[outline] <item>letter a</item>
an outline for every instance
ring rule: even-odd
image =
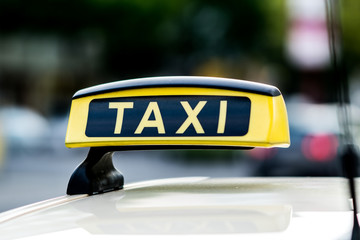
[[[135,132],[135,134],[141,134],[144,128],[147,127],[156,127],[158,131],[158,134],[165,134],[165,131],[163,122],[159,107],[158,106],[157,102],[150,102],[138,126]],[[150,117],[152,112],[154,113],[155,120],[149,120]]]

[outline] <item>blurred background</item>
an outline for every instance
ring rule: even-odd
[[[116,153],[114,163],[123,174],[127,183],[149,179],[188,176],[236,177],[247,176],[341,176],[338,158],[341,133],[337,119],[336,102],[336,86],[334,82],[331,61],[326,0],[312,0],[221,0],[120,0],[37,0],[33,1],[11,0],[0,0],[0,212],[26,204],[65,194],[68,180],[76,166],[86,157],[88,149],[65,149],[64,141],[72,95],[79,89],[107,82],[142,77],[176,75],[212,76],[234,78],[275,85],[283,92],[288,109],[292,146],[287,149],[256,149],[249,151],[161,151]],[[351,103],[351,122],[356,140],[360,136],[357,129],[359,125],[360,89],[360,2],[355,0],[336,1],[334,33],[342,40],[337,42],[337,56],[345,77],[349,80]]]

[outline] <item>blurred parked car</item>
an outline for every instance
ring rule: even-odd
[[[337,106],[334,104],[318,104],[302,102],[297,99],[287,103],[289,121],[289,125],[291,136],[291,146],[287,149],[254,149],[247,152],[251,159],[257,162],[258,166],[255,175],[266,176],[341,176],[341,168],[339,160],[339,152],[341,136],[337,119]],[[353,113],[358,115],[357,109],[353,107]]]
[[[28,108],[18,107],[9,107],[5,108],[0,108],[0,121],[2,125],[3,138],[5,142],[6,148],[10,151],[35,150],[39,150],[50,147],[49,146],[48,142],[50,138],[50,127],[47,119],[42,116],[34,111]]]

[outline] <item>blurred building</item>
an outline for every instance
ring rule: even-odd
[[[318,102],[324,102],[329,101],[332,97],[333,91],[329,91],[329,86],[333,80],[329,75],[330,67],[330,52],[325,1],[297,0],[287,0],[288,16],[288,20],[289,24],[288,28],[286,50],[286,54],[295,72],[295,81],[293,84],[297,86],[297,90],[302,94],[306,96],[313,101]]]
[[[51,113],[59,112],[63,113],[68,110],[64,108],[71,97],[69,94],[93,79],[99,75],[99,57],[103,46],[97,41],[92,38],[85,38],[75,42],[70,42],[55,36],[35,34],[22,34],[19,33],[0,37],[0,81],[1,85],[0,96],[1,102],[3,106],[10,105],[19,105],[29,107],[48,115]]]

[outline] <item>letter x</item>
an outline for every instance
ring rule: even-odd
[[[177,130],[176,134],[183,134],[191,124],[193,125],[197,134],[204,134],[204,131],[197,117],[197,116],[200,112],[207,102],[208,101],[200,101],[193,110],[190,105],[187,101],[181,101],[181,103],[188,116],[188,117],[183,123],[179,129]]]

